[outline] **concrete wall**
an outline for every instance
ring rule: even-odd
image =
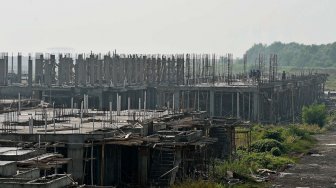
[[[12,161],[1,161],[0,168],[0,176],[8,177],[9,176],[15,175],[17,170],[17,166],[16,162]]]

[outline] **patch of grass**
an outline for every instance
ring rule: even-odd
[[[306,152],[314,146],[317,141],[316,140],[312,135],[314,134],[321,133],[321,129],[319,126],[315,125],[292,125],[283,131],[283,135],[285,139],[283,143],[287,153],[295,152],[296,153],[304,153]]]
[[[262,153],[251,153],[247,155],[243,158],[243,161],[248,165],[252,166],[256,168],[265,168],[269,169],[276,170],[286,165],[287,164],[291,164],[295,162],[287,156],[275,156],[273,155],[269,152],[264,152]]]
[[[288,144],[285,146],[289,149],[287,150],[291,152],[301,153],[305,153],[312,148],[312,146],[317,142],[313,140],[307,140],[299,139],[290,144]]]
[[[216,183],[212,181],[196,180],[187,180],[185,181],[171,186],[171,188],[224,188],[224,186],[218,183]]]
[[[244,160],[239,159],[241,160],[227,161],[217,161],[215,162],[215,166],[214,173],[212,178],[218,181],[221,181],[223,177],[226,177],[227,173],[227,171],[231,171],[236,173],[244,179],[249,179],[249,176],[251,172],[251,170],[254,171],[257,169],[257,166],[252,166],[251,164],[245,163],[248,161]]]
[[[254,173],[258,170],[256,169],[265,168],[275,170],[279,169],[288,164],[294,163],[294,160],[286,156],[275,156],[268,152],[264,152],[258,153],[254,152],[238,151],[238,156],[236,160],[232,161],[216,161],[213,179],[220,181],[222,177],[226,177],[227,171],[231,171],[239,174],[240,178],[245,180],[252,181],[250,177],[252,171]]]

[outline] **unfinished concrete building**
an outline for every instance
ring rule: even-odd
[[[267,65],[266,58],[260,55],[252,69],[247,70],[247,59],[244,57],[244,70],[240,73],[233,74],[233,54],[221,56],[213,54],[142,55],[138,54],[124,55],[115,53],[102,54],[81,54],[73,58],[69,55],[59,55],[58,63],[55,55],[46,56],[40,53],[35,58],[35,79],[32,78],[32,57],[28,61],[28,84],[0,86],[0,120],[2,128],[1,139],[10,140],[20,145],[27,143],[38,145],[48,153],[52,152],[67,160],[57,171],[45,175],[68,173],[79,184],[103,186],[133,187],[138,186],[165,187],[188,178],[206,178],[210,172],[210,160],[215,158],[228,159],[234,154],[236,147],[243,145],[248,148],[251,142],[249,128],[250,122],[271,123],[283,123],[297,121],[296,117],[300,114],[302,106],[311,104],[322,99],[327,75],[310,72],[291,75],[287,73],[278,74],[277,55],[271,54]],[[20,164],[26,164],[32,161],[20,160]],[[0,64],[6,61],[0,58]],[[245,136],[235,136],[241,133]],[[240,126],[239,132],[235,129]],[[237,138],[246,138],[238,141]]]
[[[70,107],[71,98],[79,106],[83,95],[87,94],[90,99],[90,107],[101,109],[109,109],[109,102],[115,100],[119,94],[121,98],[121,109],[127,109],[128,97],[131,102],[131,108],[138,108],[138,100],[146,100],[146,109],[172,108],[176,111],[182,110],[184,111],[193,110],[206,111],[211,116],[235,117],[258,122],[275,122],[293,121],[293,117],[300,113],[302,106],[318,100],[323,93],[324,83],[327,75],[310,73],[295,75],[278,74],[277,69],[277,56],[273,54],[269,57],[269,64],[267,65],[265,56],[260,55],[256,64],[250,71],[246,71],[246,61],[244,61],[244,71],[239,74],[232,74],[233,59],[232,54],[221,56],[205,54],[149,55],[140,55],[105,54],[102,59],[101,54],[78,54],[73,70],[73,61],[69,54],[59,56],[59,63],[56,63],[55,54],[45,59],[43,54],[37,54],[35,61],[35,83],[31,88],[21,87],[16,87],[23,96],[37,98],[45,101],[63,104]],[[12,91],[13,87],[1,88],[2,95],[11,96],[6,90]],[[6,74],[2,74],[2,85],[5,84]],[[6,58],[2,58],[2,66],[6,66]],[[112,108],[117,110],[117,104],[113,101]]]

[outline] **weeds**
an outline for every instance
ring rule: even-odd
[[[275,126],[271,125],[267,126],[259,125],[252,126],[252,140],[254,140],[249,151],[247,149],[237,150],[235,160],[229,161],[214,160],[214,168],[210,176],[210,181],[205,181],[199,180],[195,181],[189,180],[186,182],[172,186],[175,188],[182,188],[187,187],[196,188],[200,187],[211,188],[219,188],[232,187],[231,185],[225,184],[228,171],[233,172],[238,179],[243,180],[244,183],[233,186],[235,187],[267,187],[265,182],[261,184],[255,182],[251,175],[257,172],[258,169],[263,168],[274,170],[280,170],[289,164],[294,164],[297,158],[291,153],[304,153],[313,147],[316,141],[312,135],[324,132],[327,126],[321,129],[318,125],[299,124],[301,125],[279,126]]]

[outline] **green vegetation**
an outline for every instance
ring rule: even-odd
[[[175,188],[180,188],[189,187],[196,188],[200,187],[211,188],[217,188],[232,187],[232,185],[225,184],[225,179],[228,175],[227,172],[233,172],[235,177],[243,181],[245,183],[233,185],[236,187],[268,187],[266,183],[257,183],[254,177],[258,173],[258,169],[283,170],[289,164],[294,164],[297,160],[300,153],[305,153],[313,147],[316,141],[311,135],[325,131],[317,125],[298,124],[300,125],[277,126],[269,125],[256,125],[252,127],[252,140],[256,140],[252,144],[250,150],[246,149],[241,149],[236,152],[235,160],[229,161],[223,161],[217,160],[213,161],[214,165],[214,169],[211,169],[210,180],[206,181],[201,180],[195,181],[190,180],[173,186]]]
[[[234,172],[239,178],[245,182],[255,182],[254,174],[257,174],[258,169],[281,170],[285,168],[289,164],[293,164],[297,159],[298,154],[306,152],[313,147],[316,141],[311,135],[322,132],[322,129],[316,125],[299,125],[279,126],[267,125],[269,126],[255,125],[252,129],[252,140],[256,140],[251,145],[250,151],[244,150],[238,150],[236,154],[236,160],[231,161],[216,161],[214,172],[211,177],[214,182],[220,183],[222,178],[226,176],[228,171]],[[250,184],[241,184],[240,187],[250,187]],[[265,185],[259,183],[259,187]]]
[[[292,42],[287,44],[279,42],[275,42],[270,45],[256,44],[246,51],[247,53],[250,64],[258,57],[259,53],[267,55],[273,53],[277,54],[279,58],[278,62],[280,66],[306,67],[336,67],[336,42],[331,44],[321,45],[305,45]]]
[[[254,152],[266,152],[270,151],[274,148],[277,148],[281,150],[284,150],[282,143],[276,140],[267,138],[268,139],[263,139],[255,141],[251,146],[251,150]]]
[[[225,187],[220,184],[216,183],[212,181],[196,180],[198,181],[191,180],[187,180],[182,183],[178,184],[172,186],[172,188],[188,188],[186,187],[191,188],[220,188]]]
[[[311,124],[316,124],[322,127],[324,126],[326,122],[327,116],[326,106],[323,104],[313,104],[315,105],[308,106],[304,106],[302,110],[302,120],[304,123]]]

